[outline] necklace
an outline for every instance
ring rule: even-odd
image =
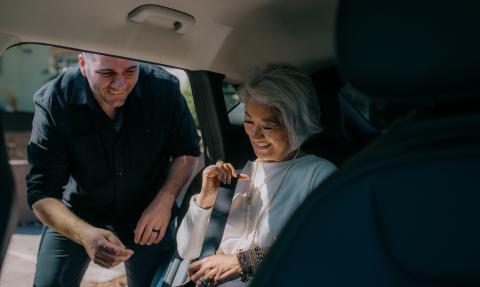
[[[278,193],[294,161],[297,157],[301,149],[298,149],[293,157],[290,161],[284,173],[271,198],[262,208],[256,221],[252,241],[249,248],[254,248],[258,236],[260,223],[266,211],[270,208],[273,201],[275,197]],[[248,236],[248,232],[250,224],[249,219],[253,197],[253,191],[255,187],[254,185],[258,167],[263,161],[262,160],[258,160],[254,162],[254,163],[249,190],[248,189],[247,196],[247,203],[244,221],[244,232],[235,249],[238,250],[238,245]]]

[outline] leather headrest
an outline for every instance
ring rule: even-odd
[[[344,0],[339,3],[337,18],[336,43],[337,57],[341,71],[346,80],[356,89],[372,98],[384,101],[409,103],[434,101],[443,102],[480,98],[480,85],[478,84],[480,76],[480,1],[470,0],[459,1],[407,0]]]

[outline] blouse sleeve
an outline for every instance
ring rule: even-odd
[[[334,173],[337,169],[337,167],[332,163],[327,160],[323,160],[315,169],[314,174],[311,179],[309,191],[311,192],[315,189],[327,178]]]
[[[203,243],[212,209],[204,209],[197,205],[195,200],[197,196],[197,194],[191,198],[188,210],[182,221],[177,234],[177,249],[180,256],[184,259],[191,260],[199,257]]]

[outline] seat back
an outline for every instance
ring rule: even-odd
[[[16,222],[13,209],[14,205],[14,198],[15,196],[13,179],[8,161],[1,119],[3,117],[0,117],[0,272],[5,253],[8,246],[9,240],[14,228],[15,222]]]
[[[252,286],[480,286],[480,231],[477,226],[480,215],[480,122],[479,87],[476,79],[480,73],[480,42],[473,36],[480,25],[479,11],[480,3],[473,1],[461,1],[454,4],[441,1],[420,1],[340,0],[337,18],[337,56],[344,77],[353,87],[373,99],[389,103],[414,104],[422,107],[415,114],[393,125],[390,130],[344,165],[307,198],[287,224],[272,248]]]
[[[302,146],[302,150],[306,152],[329,160],[338,166],[344,162],[356,151],[360,148],[346,133],[342,107],[340,99],[340,92],[344,84],[336,67],[330,67],[314,73],[311,77],[318,99],[321,110],[320,119],[324,130],[318,134],[311,136]]]

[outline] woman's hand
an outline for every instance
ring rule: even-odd
[[[196,197],[196,202],[200,207],[204,208],[208,208],[212,207],[215,201],[218,188],[221,182],[230,184],[232,177],[239,177],[246,180],[249,176],[242,174],[237,174],[232,164],[219,161],[216,165],[211,165],[205,168],[202,175],[203,179],[202,182],[202,186],[200,194]]]
[[[196,286],[200,286],[198,280],[203,277],[205,281],[214,283],[214,285],[220,284],[237,278],[240,276],[241,269],[239,263],[235,254],[216,254],[195,262],[191,264],[188,268],[188,273],[192,281],[198,285]]]

